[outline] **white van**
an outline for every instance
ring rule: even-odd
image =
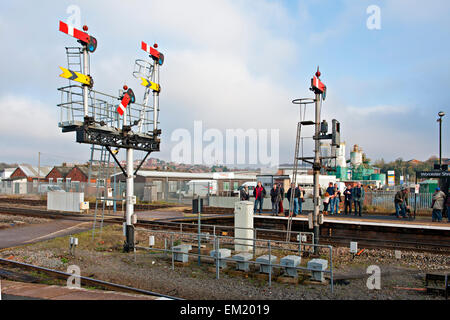
[[[251,196],[253,191],[256,188],[257,184],[257,182],[255,181],[249,181],[244,183],[239,187],[238,191],[239,190],[240,191],[242,189],[246,186],[247,186]]]
[[[217,181],[218,180],[192,180],[188,182],[183,190],[179,190],[178,189],[177,194],[181,194],[182,197],[193,197],[193,195],[198,196],[204,197],[210,195],[217,195],[218,186]]]

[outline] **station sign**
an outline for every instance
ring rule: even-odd
[[[391,186],[395,186],[395,171],[393,170],[389,171],[388,172],[388,185]]]
[[[424,171],[420,172],[416,172],[417,179],[418,178],[450,178],[450,171]]]

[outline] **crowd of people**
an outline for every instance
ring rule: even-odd
[[[354,215],[362,216],[362,206],[364,201],[365,195],[364,189],[359,181],[355,187],[353,187],[350,185],[346,187],[342,194],[337,185],[330,182],[328,187],[324,195],[323,202],[323,214],[326,215],[337,215],[341,214],[346,215],[352,215],[352,207],[354,207]],[[344,211],[342,214],[339,208],[339,204],[344,200]]]
[[[365,190],[359,181],[354,187],[348,185],[342,193],[337,184],[331,182],[322,196],[322,190],[319,185],[319,195],[323,200],[323,215],[349,215],[362,216],[362,209],[365,197]],[[305,191],[300,185],[296,186],[292,183],[290,187],[286,193],[281,183],[275,183],[271,189],[269,194],[272,206],[271,215],[276,217],[281,213],[288,217],[290,210],[294,217],[302,213],[302,206],[305,201]],[[450,221],[450,189],[447,196],[440,188],[436,188],[435,192],[432,197],[432,222],[441,222],[443,218],[443,214],[446,209],[449,223]],[[408,190],[404,185],[394,196],[395,214],[398,219],[408,218],[411,213],[409,205]],[[264,199],[267,193],[261,182],[258,182],[253,191],[254,203],[254,213],[262,214]],[[240,190],[240,201],[250,201],[250,193],[247,186]],[[284,210],[283,205],[283,201],[285,197],[289,200],[289,210]],[[340,209],[340,204],[343,200],[343,213]]]

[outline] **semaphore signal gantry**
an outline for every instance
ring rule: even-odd
[[[94,90],[94,81],[90,73],[90,54],[97,50],[97,39],[87,33],[88,27],[83,25],[83,32],[61,21],[58,30],[77,39],[81,47],[66,47],[68,68],[60,67],[63,72],[60,76],[69,80],[69,85],[59,88],[61,95],[61,102],[57,105],[61,109],[59,126],[63,132],[76,132],[76,142],[84,144],[98,145],[107,149],[127,179],[126,202],[126,239],[124,249],[128,251],[134,249],[134,224],[136,220],[133,207],[135,200],[133,186],[134,177],[151,152],[159,151],[161,131],[158,127],[160,85],[159,80],[159,71],[164,62],[164,55],[157,50],[158,45],[150,46],[143,41],[140,48],[148,53],[151,60],[136,60],[133,75],[141,81],[141,85],[145,87],[144,99],[142,104],[136,102],[136,97],[133,90],[124,85],[118,96],[107,94]],[[146,155],[135,171],[133,167],[133,150],[145,151]],[[127,165],[124,169],[116,157],[117,149],[126,149]],[[154,96],[150,102],[150,95]],[[114,152],[110,148],[117,148]]]
[[[77,39],[82,46],[79,51],[82,58],[78,71],[70,68],[71,63],[68,56],[68,68],[60,67],[63,73],[59,76],[78,83],[57,89],[61,92],[61,101],[58,105],[61,109],[61,120],[59,124],[63,132],[76,132],[76,141],[80,143],[93,144],[115,148],[129,148],[149,152],[159,151],[161,129],[158,129],[158,117],[160,84],[141,75],[142,85],[146,87],[146,93],[151,90],[154,94],[153,105],[149,106],[146,99],[143,104],[137,103],[133,90],[129,88],[123,90],[119,96],[115,96],[95,91],[93,77],[89,74],[90,66],[89,54],[94,52],[97,48],[97,39],[87,33],[88,28],[84,26],[82,31],[68,25],[60,20],[59,30]],[[147,61],[146,63],[152,66],[152,74],[159,81],[159,66],[163,64],[164,55],[154,48],[142,42],[142,49],[150,54],[153,64]],[[113,112],[114,108],[118,112]],[[134,130],[134,126],[139,127]]]

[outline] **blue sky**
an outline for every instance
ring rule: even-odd
[[[38,2],[5,0],[0,3],[0,38],[3,44],[1,52],[0,105],[3,111],[0,124],[1,161],[37,163],[37,153],[42,151],[44,163],[88,160],[89,146],[76,144],[74,134],[62,134],[57,126],[59,97],[56,88],[67,84],[59,75],[58,65],[66,66],[64,47],[77,43],[58,31],[58,20],[68,20],[67,8],[73,4],[80,8],[81,24],[88,24],[90,32],[97,37],[100,45],[91,58],[95,89],[115,95],[124,82],[137,89],[140,85],[131,75],[135,59],[145,57],[139,47],[140,41],[158,42],[167,59],[161,71],[161,127],[163,131],[161,152],[152,156],[169,160],[172,146],[171,133],[178,128],[192,129],[195,120],[202,120],[204,127],[222,130],[237,128],[280,129],[280,162],[292,162],[298,111],[291,103],[293,98],[310,97],[309,82],[318,64],[329,93],[323,107],[322,116],[330,122],[333,117],[341,121],[343,138],[349,147],[358,143],[371,159],[417,158],[423,160],[438,153],[436,114],[442,110],[448,114],[444,122],[443,155],[449,157],[450,91],[450,43],[450,2],[443,0],[403,0],[381,1],[376,0],[240,1],[223,0],[209,1],[42,1]],[[376,4],[381,10],[381,30],[370,30],[366,27],[367,15],[366,8]],[[305,152],[312,152],[312,147],[306,143]],[[143,92],[136,89],[140,99]],[[306,117],[313,118],[310,110]]]

